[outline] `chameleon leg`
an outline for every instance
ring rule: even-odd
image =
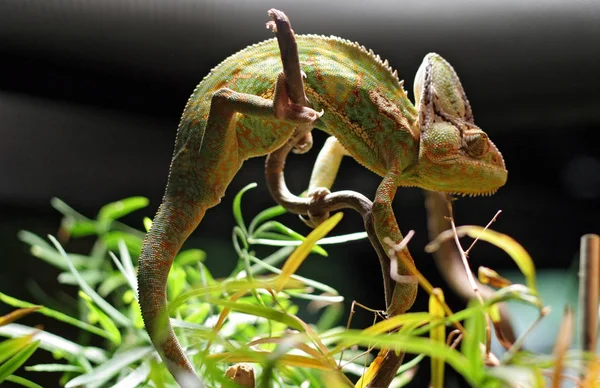
[[[380,246],[388,246],[383,240],[387,237],[398,243],[403,238],[396,221],[392,207],[392,201],[395,195],[397,187],[398,168],[391,168],[386,175],[378,188],[372,210],[374,227]],[[357,385],[363,386],[367,388],[386,387],[390,384],[403,360],[404,352],[397,352],[387,349],[382,349],[363,376]],[[416,282],[402,283],[393,282],[390,275],[390,267],[389,262],[381,264],[384,275],[384,285],[386,289],[386,298],[387,314],[392,315],[402,314],[411,307],[416,296],[417,288]],[[397,254],[402,259],[398,264],[398,274],[406,276],[410,274],[403,264],[403,260],[413,261],[409,252],[406,248]]]
[[[372,210],[375,229],[377,237],[381,245],[385,247],[387,244],[383,241],[386,237],[395,242],[401,241],[403,237],[397,223],[392,206],[392,201],[396,193],[397,187],[398,168],[391,168],[384,177],[377,190]],[[417,282],[398,283],[392,282],[389,275],[390,267],[388,266],[382,270],[388,276],[384,276],[384,281],[386,284],[387,295],[391,295],[391,300],[386,300],[388,314],[395,315],[403,313],[411,307],[415,300],[417,289]],[[411,275],[403,263],[406,262],[413,263],[413,260],[408,249],[404,249],[399,253],[398,272],[399,276],[407,276],[408,279]]]
[[[216,161],[224,159],[221,152],[228,152],[237,153],[240,165],[242,161],[254,156],[261,156],[278,148],[291,136],[295,125],[310,124],[317,120],[322,114],[310,108],[289,102],[285,75],[280,73],[277,80],[273,100],[265,99],[261,97],[249,94],[241,93],[225,88],[216,91],[213,96],[205,137],[202,144],[220,145],[224,148],[213,149],[209,156],[214,157]],[[245,138],[246,142],[241,139],[248,134],[236,132],[235,125],[239,117],[238,114],[265,118],[270,120],[277,119],[283,122],[270,127],[254,128],[249,138]],[[211,168],[203,167],[203,171],[214,172]],[[235,169],[227,168],[234,174],[239,166]]]
[[[229,183],[245,159],[256,153],[256,149],[261,150],[263,154],[279,147],[288,140],[297,124],[312,123],[321,115],[310,108],[290,104],[285,87],[285,77],[279,76],[273,101],[256,96],[240,93],[224,88],[215,92],[212,97],[209,115],[204,128],[198,127],[183,133],[187,138],[181,140],[182,146],[178,148],[174,156],[165,196],[143,245],[139,263],[138,283],[139,287],[139,300],[144,322],[151,339],[172,375],[182,387],[203,387],[180,345],[170,324],[167,310],[166,285],[169,272],[174,259],[184,242],[201,221],[207,209],[218,204]],[[260,128],[252,133],[254,144],[247,138],[241,139],[244,135],[243,131],[238,132],[236,125],[238,118],[243,115],[249,115],[263,117],[275,123],[273,128]],[[257,147],[257,143],[265,148]]]

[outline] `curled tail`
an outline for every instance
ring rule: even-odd
[[[166,196],[154,219],[153,224],[144,241],[139,261],[138,282],[139,303],[146,328],[155,347],[171,373],[182,387],[197,387],[202,385],[176,337],[168,317],[166,293],[167,278],[174,259],[184,242],[197,226],[205,214],[206,208],[196,201],[192,201],[179,198],[170,198]]]

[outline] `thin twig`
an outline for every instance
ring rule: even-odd
[[[466,271],[468,280],[476,296],[482,305],[484,302],[482,297],[479,292],[479,288],[470,268],[470,266],[467,259],[466,254],[461,245],[454,221],[452,205],[450,200],[448,200],[449,221],[454,235],[454,239],[460,255],[465,271]]]
[[[351,308],[348,320],[346,326],[346,330],[350,330],[350,326],[354,313],[355,315],[355,306],[358,306],[362,308],[367,311],[374,313],[375,317],[380,316],[378,317],[382,317],[381,312],[381,310],[378,310],[370,308],[360,303],[355,300],[353,300],[351,306]],[[342,365],[342,359],[344,351],[344,349],[341,350],[340,355],[339,364]],[[370,352],[371,349],[368,349],[366,353]],[[376,320],[376,318],[374,318],[374,324]]]
[[[539,316],[536,319],[515,341],[508,351],[504,355],[502,359],[502,364],[508,364],[516,354],[521,348],[526,338],[541,321],[550,311],[550,307],[544,307],[541,311]]]
[[[503,210],[498,210],[496,214],[494,216],[488,223],[484,228],[481,233],[483,233],[490,227],[492,223],[494,223],[502,211]],[[479,239],[480,237],[480,235],[478,235],[465,252],[465,254],[468,258],[469,253]]]

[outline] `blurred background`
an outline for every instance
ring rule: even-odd
[[[446,58],[457,70],[474,111],[476,123],[489,134],[504,156],[509,172],[508,184],[492,197],[461,199],[455,203],[456,223],[485,225],[500,208],[504,211],[492,228],[511,235],[530,252],[547,284],[558,318],[566,297],[565,290],[577,283],[575,262],[581,234],[600,232],[600,155],[598,139],[600,128],[600,4],[596,1],[418,1],[326,2],[260,1],[56,0],[40,2],[17,0],[0,1],[0,242],[3,266],[0,272],[0,291],[30,301],[31,279],[51,294],[57,287],[55,270],[31,256],[15,234],[23,228],[41,235],[56,233],[61,216],[50,207],[49,200],[56,196],[91,218],[103,204],[136,194],[150,198],[150,206],[125,219],[130,225],[141,229],[142,216],[152,217],[162,198],[180,113],[196,84],[219,62],[246,46],[274,36],[265,27],[269,7],[286,11],[296,32],[340,36],[366,45],[396,68],[412,99],[412,79],[425,54],[434,51]],[[231,211],[231,199],[246,183],[257,182],[259,187],[246,194],[244,212],[248,219],[264,208],[275,205],[268,195],[263,176],[264,157],[248,161],[231,185],[221,205],[211,210],[186,246],[202,248],[209,255],[206,263],[216,276],[226,276],[236,264],[230,238],[234,222]],[[373,308],[384,308],[380,266],[368,241],[361,241],[330,248],[330,258],[311,257],[298,272],[336,287],[349,302],[356,300]],[[428,241],[422,191],[401,188],[394,203],[400,228],[417,232],[409,245],[418,266],[433,284],[445,287],[424,247]],[[380,179],[351,160],[344,160],[335,189],[354,189],[372,198]],[[286,172],[290,189],[298,194],[306,188],[312,164],[325,135],[314,131],[315,146],[310,154],[289,157]],[[472,253],[474,268],[481,265],[508,271],[515,269],[507,254],[480,243]],[[359,216],[348,213],[335,233],[346,233],[363,230]],[[373,316],[363,311],[354,318],[356,328],[370,324]],[[310,231],[290,215],[282,220],[304,235]],[[90,245],[84,240],[71,242],[67,249],[86,251]],[[414,309],[425,309],[427,299],[422,292]],[[537,351],[549,351],[553,343],[545,341]],[[459,308],[462,302],[447,295],[452,307]]]

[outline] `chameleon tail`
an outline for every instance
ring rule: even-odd
[[[138,287],[139,299],[142,315],[146,328],[155,347],[159,352],[168,369],[182,387],[194,387],[203,386],[186,356],[177,339],[168,318],[166,291],[167,278],[174,259],[184,242],[197,226],[205,214],[206,208],[195,201],[165,196],[154,219],[153,224],[144,241],[139,261],[138,280]]]

